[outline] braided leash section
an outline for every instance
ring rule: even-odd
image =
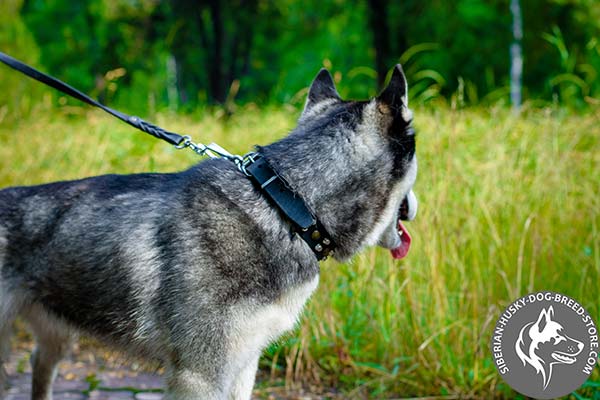
[[[126,121],[131,125],[142,131],[160,139],[162,139],[176,146],[180,144],[184,140],[184,136],[171,132],[165,130],[136,116],[132,116]]]

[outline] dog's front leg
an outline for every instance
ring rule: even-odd
[[[255,381],[259,357],[254,357],[248,362],[234,379],[231,392],[229,396],[230,400],[250,400]]]
[[[214,400],[222,400],[227,398],[225,386],[220,382],[214,380],[208,379],[205,374],[189,369],[180,369],[169,372],[166,379],[167,387],[165,395],[165,400],[195,400],[199,399]]]

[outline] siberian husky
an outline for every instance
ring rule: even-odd
[[[319,263],[314,251],[265,193],[229,160],[206,160],[181,173],[163,174],[109,175],[28,187],[12,187],[0,191],[0,389],[8,383],[1,364],[7,357],[12,321],[19,315],[30,325],[37,342],[31,359],[33,372],[32,399],[49,400],[57,365],[79,333],[90,335],[124,351],[163,362],[166,368],[166,397],[172,399],[250,399],[260,352],[281,334],[293,328],[304,305],[319,283]],[[257,150],[322,224],[336,244],[334,258],[344,261],[371,244],[390,249],[393,257],[404,258],[410,246],[410,236],[401,221],[414,218],[418,204],[412,190],[417,172],[415,141],[404,73],[399,65],[394,68],[390,82],[378,97],[365,101],[342,101],[327,70],[321,70],[312,84],[296,128],[286,138]]]

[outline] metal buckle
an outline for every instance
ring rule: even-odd
[[[251,164],[255,162],[255,158],[258,154],[255,152],[249,152],[243,156],[242,161],[238,166],[241,172],[245,174],[246,176],[250,176],[250,174],[247,170],[246,168]]]

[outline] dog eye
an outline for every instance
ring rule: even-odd
[[[554,339],[554,344],[558,344],[560,341],[565,340],[560,336],[556,336],[552,339]]]

